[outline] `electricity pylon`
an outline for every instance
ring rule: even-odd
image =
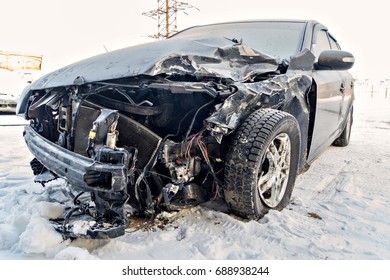
[[[176,0],[157,0],[157,9],[142,13],[144,15],[152,18],[157,20],[157,24],[158,30],[157,34],[153,35],[150,35],[150,37],[155,38],[159,40],[164,39],[177,32],[177,13],[181,11],[187,14],[184,10],[191,8],[199,9],[185,2],[180,2]]]

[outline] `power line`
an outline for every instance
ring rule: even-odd
[[[180,2],[176,0],[157,0],[157,9],[149,11],[142,13],[142,15],[150,17],[157,20],[157,30],[158,28],[157,34],[148,36],[150,37],[158,39],[158,40],[166,38],[177,32],[177,13],[182,12],[187,15],[189,15],[185,11],[186,9],[190,9],[194,8],[200,10],[196,7],[185,2]]]

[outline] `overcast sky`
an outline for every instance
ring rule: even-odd
[[[1,31],[0,42],[0,50],[26,52],[44,55],[43,62],[43,71],[50,71],[87,57],[105,52],[105,48],[112,50],[136,44],[153,41],[148,35],[157,33],[157,23],[152,19],[141,15],[143,12],[157,8],[157,0],[0,0],[0,27]],[[184,13],[178,13],[178,30],[191,26],[233,20],[282,18],[293,19],[314,19],[324,24],[337,39],[342,48],[353,53],[357,61],[351,72],[361,78],[390,78],[390,42],[389,35],[390,4],[383,0],[357,1],[328,0],[324,1],[306,0],[241,0],[237,1],[219,0],[186,0],[190,4],[200,9],[189,9]]]

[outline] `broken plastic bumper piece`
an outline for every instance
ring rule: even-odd
[[[28,147],[32,154],[47,168],[52,172],[60,177],[65,179],[70,185],[75,186],[80,189],[86,191],[120,192],[126,188],[128,183],[127,168],[124,164],[118,164],[102,163],[75,153],[70,151],[51,142],[40,135],[36,131],[30,127],[26,127],[24,136]]]
[[[52,221],[55,230],[62,234],[63,238],[66,239],[70,238],[73,239],[79,238],[90,239],[106,239],[115,238],[121,236],[125,234],[125,229],[127,226],[126,222],[122,218],[114,219],[110,221],[104,218],[95,220],[91,217],[84,214],[80,216],[75,213],[71,214],[75,216],[65,218],[60,220]],[[73,212],[73,209],[70,211]]]

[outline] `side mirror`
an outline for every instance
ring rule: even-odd
[[[345,51],[337,50],[326,50],[322,52],[321,52],[318,59],[318,62],[314,64],[315,69],[320,70],[346,70],[351,69],[355,61],[354,56],[350,53]]]

